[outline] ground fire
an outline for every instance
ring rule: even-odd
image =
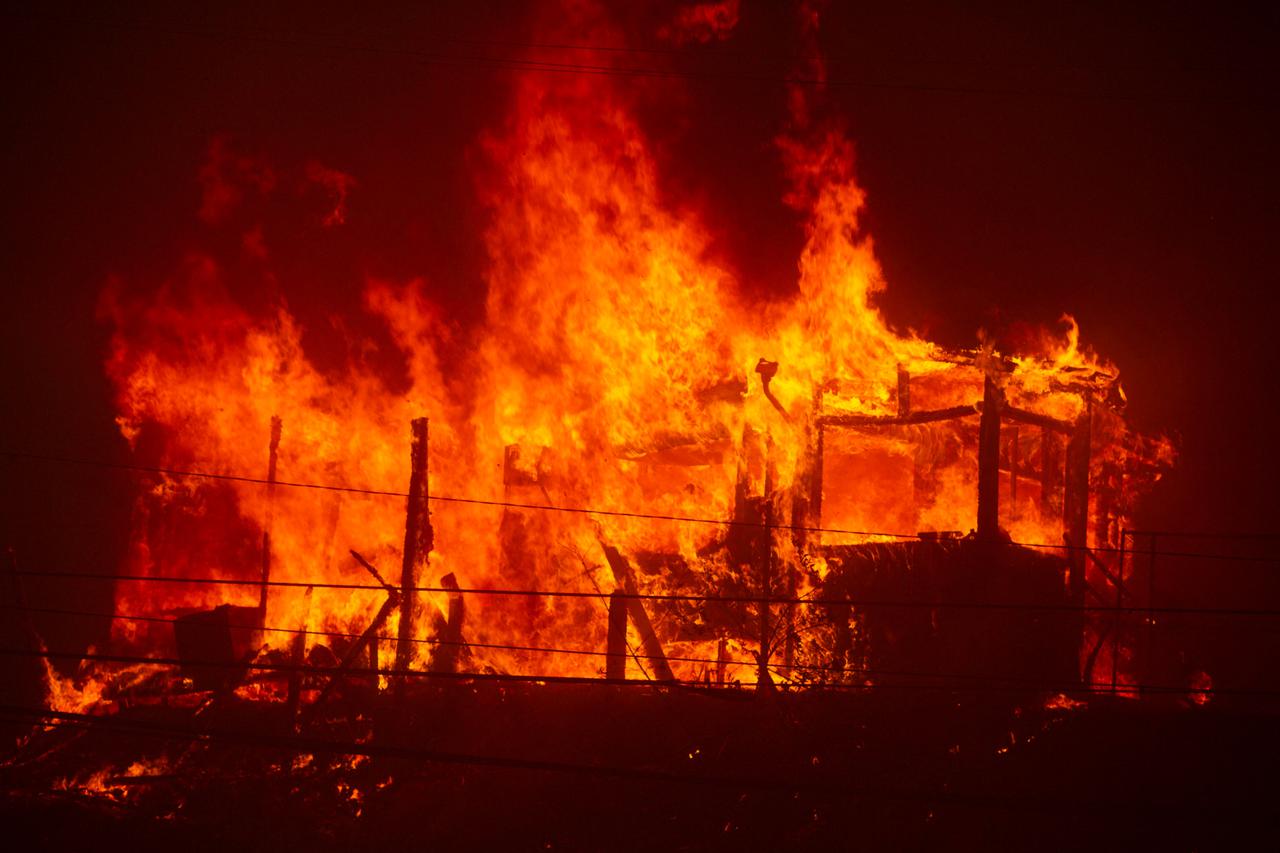
[[[1132,552],[1135,507],[1175,464],[1174,442],[1130,425],[1119,367],[1086,346],[1071,316],[1008,349],[980,330],[971,349],[948,348],[888,323],[877,304],[887,286],[860,218],[865,207],[846,130],[823,112],[819,88],[795,86],[776,146],[805,235],[793,296],[756,301],[712,250],[708,227],[663,196],[659,161],[627,88],[608,76],[517,77],[506,116],[476,143],[475,185],[486,212],[484,316],[462,325],[431,299],[438,282],[366,280],[361,321],[392,342],[400,372],[393,379],[356,332],[345,364],[315,358],[303,324],[282,297],[259,311],[230,296],[231,263],[214,252],[190,252],[181,270],[146,287],[109,282],[99,304],[112,333],[106,365],[134,486],[127,556],[114,575],[110,644],[88,652],[71,675],[27,622],[27,645],[43,659],[48,709],[67,727],[113,720],[145,746],[96,752],[51,726],[28,733],[18,754],[62,787],[121,804],[164,801],[200,744],[229,743],[215,761],[222,778],[245,778],[263,767],[302,803],[341,801],[344,815],[358,816],[387,789],[408,783],[451,804],[440,781],[405,783],[413,751],[446,763],[474,753],[530,771],[639,766],[655,785],[672,772],[654,754],[715,777],[852,773],[859,760],[892,778],[891,737],[877,759],[871,734],[837,749],[829,734],[860,714],[869,731],[893,731],[902,707],[883,697],[908,695],[921,719],[964,718],[967,734],[928,733],[930,754],[993,761],[1019,743],[1026,748],[1096,697],[1135,704],[1158,693],[1181,704],[1211,701],[1213,676],[1194,667],[1152,689],[1149,608]],[[216,229],[241,197],[276,192],[277,174],[220,136],[205,151],[201,219]],[[324,199],[323,229],[342,229],[363,177],[311,162],[304,184]],[[738,2],[703,4],[667,26],[671,44],[720,39],[738,20]],[[788,731],[777,742],[727,747],[716,732]],[[264,251],[261,230],[236,235],[244,252]],[[655,725],[671,742],[622,737]],[[961,707],[953,694],[981,688],[984,699]],[[822,61],[810,50],[805,73],[822,79]],[[15,559],[10,576],[20,601],[24,567]]]

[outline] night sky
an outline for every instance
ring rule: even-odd
[[[377,340],[357,308],[366,276],[427,279],[431,295],[461,327],[477,319],[483,306],[483,215],[473,195],[476,138],[503,117],[515,74],[509,59],[673,69],[683,77],[619,82],[648,88],[638,99],[672,205],[699,212],[714,235],[712,253],[735,271],[750,299],[783,298],[795,285],[801,218],[781,202],[785,178],[772,140],[784,127],[786,89],[778,80],[797,66],[794,14],[780,4],[744,1],[738,30],[727,42],[673,49],[653,35],[672,7],[619,11],[617,23],[646,54],[529,48],[537,13],[524,4],[384,4],[374,13],[317,11],[316,4],[184,13],[161,3],[96,12],[45,4],[4,14],[4,220],[3,450],[127,462],[102,365],[109,329],[96,318],[100,292],[113,276],[128,293],[145,293],[176,271],[191,249],[220,253],[228,234],[201,221],[199,170],[214,138],[275,166],[285,191],[255,209],[271,249],[269,267],[232,275],[238,301],[260,308],[283,296],[308,329],[307,346],[319,363],[341,357],[335,316]],[[1280,533],[1273,496],[1280,474],[1274,442],[1275,304],[1280,228],[1275,14],[1257,19],[1198,6],[1117,11],[1108,4],[1012,4],[1006,9],[835,3],[825,16],[821,36],[832,80],[826,109],[847,121],[868,203],[865,219],[889,286],[880,303],[894,326],[915,328],[944,345],[973,346],[980,327],[1005,335],[1022,323],[1053,324],[1064,311],[1079,319],[1083,340],[1120,366],[1136,426],[1175,438],[1180,463],[1140,509],[1140,528]],[[121,472],[5,460],[4,535],[24,565],[111,570],[125,549],[131,480]],[[323,201],[304,188],[304,167],[312,160],[354,176],[346,227],[322,228]]]

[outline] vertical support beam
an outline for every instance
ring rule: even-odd
[[[430,670],[434,672],[451,674],[457,672],[463,649],[463,628],[465,616],[465,603],[454,573],[449,573],[440,578],[440,586],[448,591],[448,608],[445,626],[437,638],[438,642],[432,656]]]
[[[1040,504],[1041,520],[1047,524],[1051,520],[1061,518],[1061,505],[1059,493],[1062,481],[1062,466],[1060,442],[1057,433],[1041,426],[1040,431],[1040,477],[1041,481]]]
[[[290,668],[286,700],[287,720],[289,728],[296,731],[298,723],[298,711],[300,703],[302,676],[302,667],[305,661],[307,633],[306,629],[307,625],[313,588],[308,586],[304,595],[304,607],[302,623],[292,639],[290,651]]]
[[[626,653],[627,605],[624,593],[620,590],[616,590],[610,594],[608,609],[608,624],[606,654],[606,680],[619,681],[626,679]]]
[[[758,556],[762,576],[761,585],[760,623],[759,684],[769,681],[768,665],[774,649],[771,634],[771,605],[768,601],[773,595],[774,555],[773,526],[774,522],[775,486],[776,475],[773,462],[773,441],[770,434],[766,444],[764,493],[763,502],[763,535],[758,538],[760,552]],[[784,622],[784,629],[791,627]]]
[[[1000,422],[1003,394],[988,375],[984,380],[984,393],[980,424],[978,463],[978,494],[977,535],[979,539],[991,541],[999,537],[999,480]]]
[[[824,427],[820,422],[815,425],[814,451],[814,458],[812,474],[809,484],[810,494],[810,527],[822,528],[823,481],[824,477]],[[821,544],[821,533],[810,533],[811,539],[817,544]]]
[[[810,541],[819,542],[819,537],[807,528],[820,527],[820,493],[822,472],[821,467],[822,461],[820,447],[822,426],[819,422],[821,414],[821,390],[815,386],[812,406],[801,429],[802,449],[792,490],[791,512],[792,540],[797,551],[803,552]]]
[[[418,578],[422,576],[428,564],[429,554],[433,544],[433,533],[430,522],[428,502],[428,418],[417,418],[412,421],[411,474],[407,507],[400,596],[400,614],[395,657],[395,669],[399,672],[406,672],[412,663],[414,648],[413,639],[417,605],[416,587]]]
[[[768,600],[771,596],[772,566],[771,547],[766,545],[766,556],[760,561],[761,573],[761,601],[759,605],[759,640],[758,667],[758,683],[762,685],[769,681],[768,663],[771,655],[770,638],[770,607]],[[772,531],[770,521],[771,511],[766,503],[765,513],[766,523],[765,532],[771,539]]]
[[[1118,469],[1113,465],[1105,465],[1102,470],[1101,481],[1093,484],[1093,489],[1096,493],[1094,524],[1094,541],[1098,547],[1112,547],[1111,527],[1115,512],[1119,475]]]
[[[645,655],[658,681],[675,681],[674,675],[669,665],[660,641],[657,637],[636,586],[629,562],[615,547],[601,543],[615,578],[621,584],[626,595],[627,611],[640,636]]]
[[[910,375],[908,370],[900,364],[897,367],[897,397],[898,413],[899,417],[904,417],[911,412],[910,383]]]
[[[258,608],[261,621],[265,622],[265,618],[270,580],[272,558],[271,543],[271,533],[273,525],[274,503],[274,489],[277,473],[278,451],[282,430],[282,422],[279,416],[272,416],[270,424],[269,456],[267,478],[267,508],[262,540],[261,557],[261,574],[260,599]]]
[[[716,683],[723,685],[725,682],[728,662],[727,647],[727,642],[725,638],[721,637],[718,642],[717,647],[716,672]]]
[[[918,529],[921,503],[925,500],[929,491],[921,464],[919,447],[912,447],[912,489],[911,500],[913,529]],[[911,413],[912,408],[910,388],[910,373],[900,363],[897,368],[897,416],[905,418]]]
[[[1074,430],[1068,442],[1064,489],[1063,512],[1064,535],[1068,542],[1068,583],[1069,593],[1073,602],[1083,602],[1085,587],[1086,548],[1088,544],[1089,478],[1091,451],[1091,422],[1092,400],[1086,395],[1084,410],[1076,421]]]
[[[1016,511],[1018,491],[1018,475],[1020,460],[1020,440],[1019,429],[1016,425],[1009,428],[1010,437],[1009,452],[1010,484],[1010,502],[1012,511]]]
[[[1116,571],[1116,576],[1121,582],[1116,584],[1115,609],[1113,616],[1111,690],[1114,695],[1117,691],[1121,622],[1120,609],[1122,605],[1123,584],[1125,575],[1126,551],[1128,532],[1125,528],[1119,531],[1119,540],[1118,563]]]

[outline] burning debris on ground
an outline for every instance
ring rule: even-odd
[[[656,20],[589,2],[551,5],[526,21],[539,50],[568,50],[581,39],[615,46],[618,56],[600,67],[509,67],[499,113],[467,144],[474,223],[481,309],[455,310],[465,284],[359,271],[357,308],[318,316],[272,256],[295,206],[323,244],[358,226],[367,179],[313,159],[293,169],[220,134],[206,144],[197,232],[174,270],[147,281],[108,280],[97,302],[121,460],[5,450],[9,471],[111,469],[126,478],[127,542],[119,559],[56,565],[41,550],[8,548],[4,576],[6,692],[5,818],[45,848],[80,847],[97,835],[148,848],[385,849],[414,842],[449,849],[848,849],[1043,847],[1221,846],[1259,828],[1258,799],[1276,754],[1275,695],[1221,649],[1273,653],[1262,572],[1274,567],[1273,539],[1198,551],[1174,533],[1143,531],[1143,508],[1180,461],[1169,431],[1131,413],[1129,400],[1161,389],[1122,385],[1120,367],[1085,344],[1074,318],[1021,337],[978,332],[976,347],[945,344],[887,319],[886,284],[821,45],[826,9],[802,2],[788,18],[798,50],[769,134],[779,193],[799,234],[794,276],[766,296],[726,251],[712,216],[672,192],[667,140],[649,114],[680,99],[678,60],[760,20],[748,3],[680,3]],[[1187,561],[1231,571],[1237,599],[1197,598]],[[660,43],[645,74],[629,65],[626,29],[642,22]],[[95,642],[76,647],[52,620],[96,624]]]

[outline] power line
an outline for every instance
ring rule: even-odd
[[[1039,685],[1040,681],[974,673],[945,673],[880,669],[847,665],[831,665],[771,662],[770,668],[781,675],[794,671],[856,676],[896,677],[941,679],[952,678],[974,681],[1026,681]],[[609,657],[605,651],[462,641],[410,638],[408,642],[425,645],[439,645],[600,657]],[[17,605],[0,605],[0,609],[131,622],[174,624],[181,620],[175,618],[106,613],[53,608],[24,607]],[[232,624],[227,628],[251,631],[256,630],[292,634],[303,633],[310,636],[358,639],[363,635],[352,632],[292,629],[276,627]],[[757,667],[757,661],[732,658],[723,659],[663,654],[663,659],[673,662]],[[633,656],[645,660],[657,659],[656,655],[633,652]],[[378,641],[399,642],[397,637],[377,635]],[[703,684],[697,680],[680,683]],[[138,658],[150,662],[155,658]]]
[[[629,600],[699,603],[790,605],[826,607],[851,606],[858,608],[900,608],[998,610],[1077,613],[1193,615],[1259,617],[1272,618],[1280,616],[1280,609],[1208,608],[1157,606],[1076,605],[1067,603],[919,600],[882,600],[851,598],[764,597],[739,595],[704,595],[665,593],[630,593],[620,590],[613,594]],[[16,574],[29,577],[240,586],[331,589],[386,592],[382,585],[315,581],[292,581],[149,575],[125,575],[64,571],[38,571],[19,569]],[[566,598],[573,599],[600,599],[600,593],[586,591],[418,586],[411,589],[415,592],[466,594],[481,596]]]
[[[466,641],[452,641],[428,638],[407,638],[408,642],[418,645],[436,645],[585,656],[607,657],[609,652],[594,650]],[[17,610],[29,613],[39,613],[132,622],[171,624],[176,624],[182,620],[177,618],[85,611],[57,608],[23,607],[19,605],[0,605],[0,609]],[[316,629],[286,628],[271,626],[241,625],[229,624],[230,629],[292,634],[300,633],[310,636],[349,639],[358,639],[364,635],[358,633]],[[663,655],[664,660],[697,663],[722,663],[729,665],[756,666],[756,661],[732,659],[724,660],[671,655]],[[399,637],[377,634],[373,639],[390,642],[399,642]],[[633,656],[648,660],[658,657],[635,651]],[[813,669],[817,667],[795,665],[791,668]]]
[[[332,668],[303,664],[244,661],[209,661],[86,652],[82,653],[0,647],[0,655],[56,660],[87,660],[103,663],[293,673],[331,676],[340,674],[353,678],[385,677],[451,681],[486,682],[665,688],[700,691],[707,690],[719,695],[743,689],[759,687],[759,682],[734,682],[730,684],[713,684],[690,680],[665,680],[612,679],[595,676],[457,672],[437,672],[366,667]],[[882,690],[906,690],[957,693],[989,693],[1018,694],[1056,692],[1101,695],[1129,692],[1156,694],[1197,695],[1280,696],[1280,690],[1257,687],[1231,688],[1149,684],[1144,683],[1112,686],[1110,682],[1049,681],[1011,676],[956,673],[893,673],[867,671],[859,674],[893,675],[911,680],[899,682],[881,681],[868,683],[774,684],[775,689],[798,692],[868,692]],[[966,678],[979,680],[978,684],[922,683],[914,679],[956,680]]]
[[[867,537],[878,537],[905,540],[921,540],[921,534],[847,529],[804,525],[769,523],[747,519],[727,519],[555,505],[550,503],[538,504],[428,493],[427,499],[434,502],[612,517],[770,530]],[[0,453],[10,458],[122,470],[170,476],[358,494],[368,496],[408,498],[408,492],[333,484],[279,480],[273,481],[258,477],[122,463],[6,450]],[[1280,563],[1280,556],[1258,557],[1243,555],[1226,555],[1171,551],[1136,551],[1112,547],[996,540],[984,544],[1066,551],[1082,550],[1097,553],[1123,553],[1133,556],[1155,556],[1261,563]]]

